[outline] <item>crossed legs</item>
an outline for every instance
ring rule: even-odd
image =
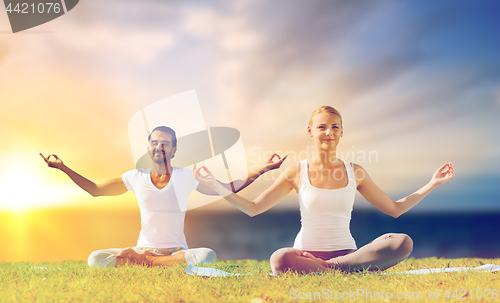
[[[412,252],[413,242],[407,234],[385,234],[356,250],[345,250],[330,252],[317,252],[309,251],[314,257],[329,261],[329,267],[324,266],[310,258],[302,256],[305,251],[292,248],[282,248],[273,253],[270,260],[273,272],[277,275],[289,271],[301,273],[320,272],[333,268],[348,272],[364,270],[384,270],[393,266],[405,259]],[[195,265],[206,263],[213,263],[216,259],[216,255],[211,249],[205,248],[190,249],[186,250],[168,249],[159,253],[153,253],[147,249],[135,248],[101,250],[93,252],[89,257],[88,266],[98,266],[102,267],[113,266],[119,266],[127,264],[136,264],[148,266],[171,266],[178,263],[186,263]]]
[[[356,250],[346,250],[331,252],[316,252],[308,251],[315,257],[325,260],[330,260],[329,268],[339,269],[346,272],[360,271],[365,269],[372,270],[384,270],[393,266],[405,259],[411,252],[413,247],[413,243],[410,237],[405,234],[388,233],[381,236],[369,243]],[[303,256],[304,251],[293,248],[282,248],[273,253],[270,260],[272,269],[274,274],[278,275],[287,271],[292,271],[305,274],[313,272],[319,272],[326,271],[328,268],[309,258]]]
[[[148,266],[172,266],[178,263],[186,263],[195,265],[207,263],[213,263],[216,259],[216,255],[213,250],[206,248],[199,248],[179,250],[178,248],[164,249],[160,249],[137,247],[130,247],[132,248],[120,249],[108,249],[95,251],[91,253],[88,259],[88,266],[105,267],[116,267],[128,264],[134,264]]]
[[[181,251],[171,255],[157,256],[152,253],[148,250],[144,250],[138,253],[134,249],[130,248],[126,248],[119,253],[116,257],[116,261],[115,266],[117,267],[129,264],[141,265],[146,266],[165,266],[169,267],[181,263],[186,262],[185,257],[185,252]]]

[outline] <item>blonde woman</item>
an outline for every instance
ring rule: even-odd
[[[302,227],[295,240],[293,248],[282,248],[273,253],[270,260],[273,272],[278,275],[287,271],[302,273],[319,272],[332,268],[344,271],[375,270],[384,270],[404,260],[412,251],[413,243],[409,235],[392,233],[383,235],[358,249],[349,229],[356,189],[368,201],[381,211],[396,218],[413,207],[438,186],[450,180],[455,174],[451,163],[444,164],[434,174],[429,182],[417,191],[397,201],[393,200],[373,182],[369,175],[360,165],[347,162],[337,157],[337,147],[343,135],[342,116],[334,107],[324,106],[313,112],[306,131],[314,142],[316,148],[312,157],[288,168],[281,174],[274,184],[252,202],[231,192],[219,184],[207,168],[193,169],[194,177],[202,184],[207,185],[222,196],[234,206],[251,217],[267,211],[287,196],[290,191],[295,190],[298,194],[300,205]]]

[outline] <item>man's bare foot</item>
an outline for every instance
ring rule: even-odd
[[[150,266],[149,261],[145,258],[148,256],[152,256],[153,254],[147,250],[138,254],[136,251],[129,247],[130,248],[126,248],[120,252],[117,256],[117,264],[121,265],[128,264],[133,264]]]

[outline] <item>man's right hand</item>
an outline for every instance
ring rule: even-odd
[[[40,156],[42,157],[49,167],[51,167],[59,169],[65,173],[81,188],[86,191],[90,194],[95,197],[100,196],[115,196],[120,195],[124,193],[128,190],[125,185],[121,177],[109,180],[101,184],[97,184],[89,180],[75,172],[63,164],[62,160],[60,160],[56,154],[52,154],[45,158],[40,152]],[[55,159],[50,159],[52,157]]]
[[[62,168],[64,164],[63,164],[62,160],[59,159],[57,155],[53,154],[49,155],[48,157],[44,157],[42,153],[40,153],[41,158],[42,157],[49,167],[60,169]],[[51,160],[51,159],[49,158],[53,157],[56,158]]]

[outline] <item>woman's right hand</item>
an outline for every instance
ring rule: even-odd
[[[40,153],[41,158],[42,157],[49,167],[60,169],[62,168],[64,164],[63,164],[62,160],[59,159],[57,155],[53,154],[49,155],[48,157],[44,157],[42,153]],[[52,160],[49,158],[53,157],[56,158]]]
[[[303,251],[302,256],[310,259],[318,263],[322,266],[327,267],[329,267],[329,265],[328,261],[318,258],[312,255],[312,254],[308,252],[304,252]]]
[[[285,160],[288,156],[288,154],[286,155],[282,158],[276,153],[275,153],[265,162],[260,171],[263,173],[276,169],[280,168],[280,167]],[[273,160],[276,156],[278,159],[277,163],[276,161],[275,163]]]

